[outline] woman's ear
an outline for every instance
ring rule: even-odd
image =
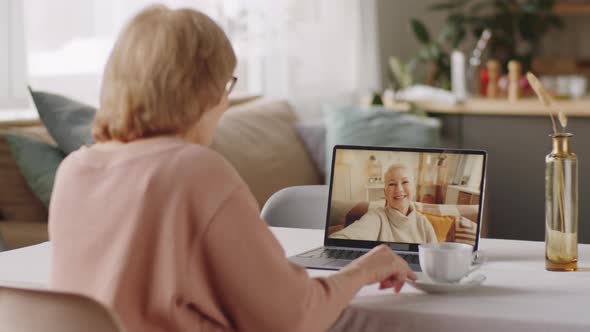
[[[186,139],[190,141],[201,145],[208,146],[212,143],[213,137],[217,126],[222,115],[229,106],[229,102],[226,96],[223,96],[217,104],[208,107],[203,110],[200,117],[183,136]]]

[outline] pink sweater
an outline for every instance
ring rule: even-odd
[[[259,215],[259,209],[253,196],[234,168],[222,157],[212,150],[171,137],[159,137],[122,145],[111,150],[83,148],[69,155],[59,168],[50,205],[49,228],[53,248],[51,286],[57,289],[85,294],[97,299],[113,309],[130,332],[168,331],[319,331],[329,328],[362,285],[361,275],[357,272],[339,273],[326,278],[310,279],[305,270],[288,262],[281,247]]]

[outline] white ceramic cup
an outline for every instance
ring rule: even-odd
[[[432,280],[438,282],[450,283],[457,282],[468,274],[481,266],[481,263],[476,264],[472,264],[475,260],[477,253],[473,251],[473,246],[461,243],[429,243],[429,244],[419,244],[419,260],[422,271]]]

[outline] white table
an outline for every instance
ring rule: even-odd
[[[481,271],[487,278],[483,285],[476,289],[463,293],[440,295],[425,294],[406,285],[400,294],[395,295],[389,290],[379,291],[376,285],[363,288],[333,327],[334,331],[460,331],[473,330],[478,332],[493,331],[590,331],[590,245],[579,245],[580,272],[547,272],[544,267],[544,243],[540,242],[482,239],[480,248],[486,253],[487,261]],[[0,284],[46,286],[49,272],[50,244],[44,243],[36,246],[0,253]],[[319,245],[323,242],[323,231],[283,228],[272,228],[288,256]],[[310,270],[312,276],[326,275],[334,272]]]

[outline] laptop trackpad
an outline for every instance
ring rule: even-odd
[[[325,264],[326,267],[341,268],[351,263],[352,261],[353,260],[335,259],[334,260],[330,260],[327,264]]]

